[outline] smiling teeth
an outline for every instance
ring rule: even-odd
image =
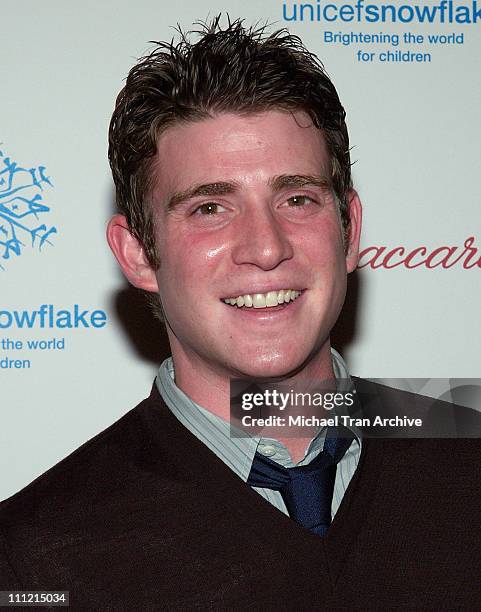
[[[283,303],[287,303],[296,299],[301,295],[301,291],[288,289],[287,291],[283,289],[278,291],[272,291],[265,293],[246,294],[235,297],[223,299],[222,301],[229,305],[236,306],[240,308],[244,306],[250,308],[250,307],[259,308],[273,307]]]

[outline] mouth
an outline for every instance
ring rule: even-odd
[[[274,291],[270,291],[266,293],[249,293],[221,299],[224,303],[232,307],[240,309],[263,309],[285,307],[297,299],[303,294],[304,290],[284,289]]]

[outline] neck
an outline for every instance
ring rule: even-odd
[[[174,365],[176,385],[193,401],[216,416],[226,421],[230,421],[230,379],[237,377],[243,377],[242,372],[230,371],[213,363],[209,363],[197,355],[184,351],[175,338],[171,338],[172,357]],[[302,368],[294,373],[289,373],[279,378],[292,389],[306,390],[313,381],[331,381],[335,380],[329,338],[327,340],[312,358],[308,360]],[[298,442],[296,438],[291,438],[291,442]],[[253,377],[243,375],[247,378]],[[305,432],[307,437],[309,432]]]

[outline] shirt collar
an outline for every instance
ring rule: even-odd
[[[156,380],[156,385],[166,405],[178,420],[239,476],[242,480],[247,481],[254,456],[259,445],[272,445],[286,449],[285,453],[281,453],[281,463],[289,467],[289,456],[287,450],[282,444],[275,440],[244,435],[237,437],[231,436],[231,425],[205,408],[199,405],[189,398],[175,383],[175,376],[173,360],[170,356],[161,364]],[[352,385],[346,363],[337,351],[331,349],[333,368],[339,390],[345,390]],[[309,443],[304,459],[299,464],[308,463],[321,451],[324,443],[325,433],[325,427]]]

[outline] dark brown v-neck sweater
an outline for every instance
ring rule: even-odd
[[[365,440],[358,467],[326,537],[321,539],[282,514],[237,477],[219,459],[178,422],[163,403],[155,387],[149,398],[13,497],[0,504],[0,590],[69,590],[71,611],[234,610],[294,610],[479,609],[481,598],[479,583],[479,440]]]

